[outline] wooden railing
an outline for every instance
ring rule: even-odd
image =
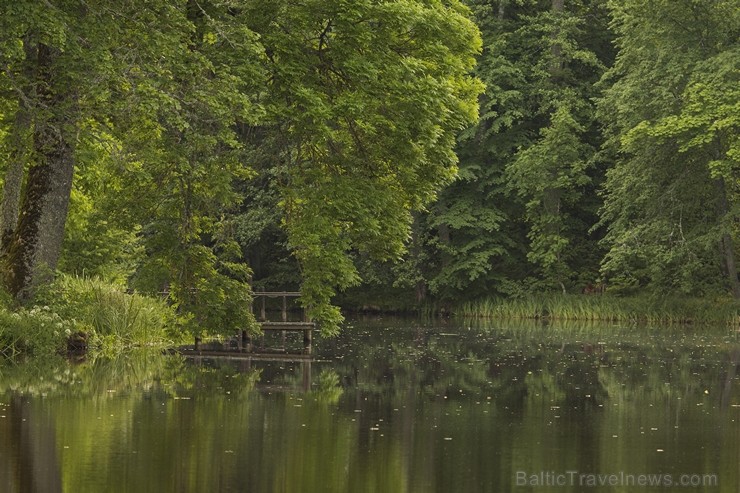
[[[257,291],[252,293],[255,301],[260,297],[259,317],[258,321],[263,331],[268,330],[299,331],[303,332],[304,345],[310,346],[312,339],[312,332],[316,324],[308,319],[305,308],[302,308],[302,321],[288,321],[288,298],[295,298],[300,297],[301,292],[285,291]],[[267,298],[282,298],[281,321],[269,321],[267,318],[266,302]]]

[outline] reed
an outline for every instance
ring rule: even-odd
[[[172,328],[175,323],[175,316],[171,307],[162,300],[135,293],[128,293],[121,287],[96,278],[69,276],[62,276],[55,283],[54,295],[48,300],[50,306],[67,318],[75,319],[92,334],[94,343],[103,346],[129,346],[162,345],[167,338],[168,329]]]
[[[463,303],[454,310],[455,314],[474,319],[534,319],[613,322],[628,323],[675,324],[718,324],[740,326],[740,303],[734,300],[720,299],[716,300],[695,298],[665,297],[619,297],[608,295],[577,295],[545,294],[512,299],[490,298]]]

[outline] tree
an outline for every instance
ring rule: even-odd
[[[127,21],[157,10],[140,9],[135,4],[111,5],[107,3],[83,4],[74,1],[42,2],[3,2],[0,41],[3,55],[0,88],[4,105],[10,109],[3,112],[9,130],[6,142],[8,162],[3,199],[3,233],[4,281],[11,293],[23,301],[29,298],[35,285],[48,279],[56,268],[61,252],[75,169],[78,158],[76,148],[79,141],[99,127],[93,123],[105,122],[109,114],[110,94],[124,82],[128,59],[136,50],[132,42],[146,31],[151,35],[148,26]]]
[[[399,257],[409,236],[411,213],[432,201],[437,190],[455,174],[456,157],[453,151],[456,132],[476,120],[480,82],[468,75],[480,46],[479,32],[467,16],[468,12],[458,1],[426,2],[408,0],[392,2],[357,1],[353,2],[315,0],[299,4],[283,1],[253,2],[250,26],[262,36],[270,79],[267,98],[268,119],[274,122],[267,141],[274,163],[270,171],[277,179],[288,243],[300,265],[302,277],[302,300],[312,317],[322,321],[327,332],[335,331],[342,315],[329,303],[334,293],[360,281],[350,253],[354,251],[382,260]]]
[[[62,69],[81,48],[76,42],[76,36],[66,30],[67,12],[60,10],[56,19],[49,7],[36,5],[31,2],[20,2],[12,5],[5,5],[2,13],[3,78],[2,85],[5,91],[14,91],[16,103],[11,105],[16,113],[10,133],[13,137],[10,143],[10,161],[3,206],[3,249],[7,256],[6,283],[13,294],[21,298],[27,297],[29,288],[50,270],[55,269],[61,248],[74,166],[74,132],[81,95],[75,88],[74,75]],[[32,159],[22,199],[20,189],[24,155]],[[22,213],[15,219],[20,199]]]
[[[249,173],[235,132],[238,121],[253,122],[260,113],[249,98],[258,92],[260,48],[253,33],[246,29],[238,10],[226,2],[98,3],[94,5],[62,2],[3,5],[3,47],[3,102],[16,113],[7,139],[10,162],[3,204],[6,283],[12,293],[22,300],[28,299],[35,285],[48,279],[56,268],[62,247],[75,167],[78,171],[77,206],[113,211],[111,218],[81,213],[67,236],[68,246],[101,247],[100,238],[90,238],[100,224],[130,225],[134,236],[139,232],[148,255],[147,264],[139,267],[139,279],[156,277],[152,264],[166,269],[156,292],[165,284],[191,326],[226,329],[250,324],[248,270],[240,261],[223,220],[224,210],[238,201],[231,184]],[[65,267],[81,270],[101,268],[100,264],[72,262]],[[121,243],[135,244],[138,240],[118,229]],[[25,184],[15,175],[28,168]],[[103,227],[104,235],[116,230]],[[33,131],[24,131],[28,121]],[[23,190],[20,208],[16,203]]]
[[[574,238],[584,233],[572,231],[567,206],[576,204],[582,197],[584,188],[591,180],[587,172],[596,149],[592,144],[595,110],[591,100],[595,94],[593,84],[604,70],[604,65],[595,52],[593,47],[586,44],[587,18],[590,8],[598,8],[599,2],[587,3],[553,0],[549,11],[542,11],[531,18],[519,32],[527,38],[525,56],[532,68],[525,72],[530,98],[526,113],[532,124],[527,135],[529,143],[519,148],[507,166],[507,174],[513,190],[524,200],[529,231],[530,249],[526,257],[541,269],[541,274],[547,284],[560,286],[563,292],[574,273],[573,264],[575,259],[567,255]]]
[[[175,11],[178,21],[167,29],[164,46],[144,46],[140,69],[130,80],[130,88],[124,98],[137,101],[136,110],[118,117],[115,123],[126,132],[121,135],[126,153],[145,164],[130,174],[127,188],[130,193],[144,194],[146,200],[128,195],[129,201],[137,200],[136,213],[141,226],[146,258],[138,267],[133,285],[150,293],[165,292],[178,307],[186,321],[186,328],[197,335],[203,331],[233,333],[252,324],[250,270],[242,261],[240,250],[234,239],[233,222],[229,216],[242,201],[235,184],[253,176],[245,146],[238,133],[239,125],[255,124],[263,114],[256,100],[264,81],[259,62],[263,52],[255,34],[246,25],[247,9],[218,1],[198,2],[188,1]],[[160,63],[163,53],[167,54],[167,64]]]
[[[683,293],[700,294],[727,289],[740,298],[734,246],[738,216],[737,199],[738,139],[738,35],[740,31],[740,17],[733,1],[700,2],[681,0],[650,2],[610,2],[619,53],[615,66],[606,76],[609,86],[600,102],[601,117],[608,129],[608,149],[618,161],[608,174],[603,220],[609,230],[604,242],[610,249],[602,265],[603,272],[625,288],[644,286]]]
[[[167,292],[192,320],[192,328],[220,325],[232,328],[248,319],[248,270],[235,243],[236,217],[246,182],[257,174],[273,188],[264,192],[279,199],[279,212],[288,241],[302,272],[303,302],[330,333],[342,317],[329,301],[336,290],[355,283],[358,277],[351,259],[355,251],[385,260],[399,256],[409,233],[411,211],[421,209],[455,173],[456,157],[453,152],[456,132],[476,119],[480,83],[468,74],[480,45],[479,33],[459,1],[312,1],[301,3],[255,0],[239,4],[226,0],[79,4],[72,0],[2,5],[3,74],[0,79],[5,155],[13,170],[28,169],[25,184],[6,173],[7,225],[6,285],[22,300],[57,267],[75,172],[78,168],[77,205],[112,211],[119,228],[128,223],[136,237],[119,240],[142,245],[146,254],[132,281],[136,287]],[[80,209],[73,212],[76,230],[67,235],[69,243],[97,248],[100,244],[80,236],[80,229],[102,219]],[[65,266],[80,270],[86,259],[67,255]],[[96,172],[115,189],[114,197],[95,181]],[[19,190],[23,193],[18,214],[13,207]],[[27,120],[33,131],[23,131]]]
[[[460,157],[460,178],[442,191],[437,206],[424,218],[425,254],[433,257],[424,275],[433,293],[439,298],[451,300],[496,294],[517,295],[528,289],[570,288],[595,278],[600,258],[595,236],[587,232],[597,220],[598,199],[596,192],[601,171],[594,163],[599,138],[592,98],[598,93],[594,87],[613,55],[606,26],[607,12],[602,1],[542,2],[543,1],[468,1],[482,30],[484,44],[475,72],[486,84],[486,92],[481,98],[481,120],[462,134],[456,151]]]

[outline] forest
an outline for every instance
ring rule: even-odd
[[[164,337],[163,328],[189,334],[229,334],[256,326],[251,304],[253,291],[301,290],[300,302],[326,334],[336,334],[344,319],[340,308],[482,314],[485,308],[525,300],[583,300],[619,311],[639,300],[712,314],[726,307],[737,324],[740,293],[736,260],[740,235],[740,9],[736,0],[308,0],[298,3],[285,0],[0,0],[0,277],[3,284],[0,346],[33,353],[33,344],[54,345],[61,334],[92,333],[102,340]]]

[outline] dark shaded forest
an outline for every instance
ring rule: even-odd
[[[344,320],[338,307],[416,310],[429,305],[448,311],[474,300],[517,299],[551,293],[704,298],[720,304],[740,297],[736,265],[740,152],[740,12],[736,0],[436,0],[358,1],[210,0],[95,1],[1,1],[0,12],[0,163],[3,178],[1,264],[8,307],[50,305],[63,324],[86,306],[120,303],[133,293],[164,300],[177,326],[191,332],[231,333],[255,322],[249,306],[253,290],[301,290],[301,305],[332,334]]]

